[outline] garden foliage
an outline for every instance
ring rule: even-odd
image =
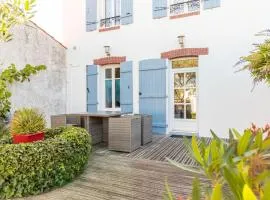
[[[0,1],[0,42],[8,42],[12,40],[12,28],[18,25],[27,24],[34,15],[33,9],[36,3],[36,0],[8,0],[4,1]],[[20,70],[17,69],[13,63],[9,66],[0,73],[0,120],[5,120],[11,108],[11,104],[10,99],[12,94],[9,89],[10,85],[15,82],[23,82],[27,80],[30,81],[30,76],[36,74],[40,71],[46,69],[46,66],[42,65],[35,66],[28,64],[22,69]]]
[[[249,55],[241,57],[239,62],[236,65],[241,64],[242,66],[241,70],[248,70],[253,78],[254,84],[256,84],[260,82],[263,82],[270,86],[270,39],[266,39],[262,44],[257,44],[255,45],[255,49]],[[260,35],[269,36],[270,34],[270,30],[266,30],[258,34]]]
[[[44,130],[46,126],[46,122],[44,117],[42,113],[40,113],[37,109],[29,108],[24,108],[17,110],[14,115],[10,124],[10,132],[13,134],[25,134],[36,133]]]
[[[7,138],[5,142],[2,138],[2,143],[7,143],[0,146],[0,199],[4,199],[14,197],[19,197],[38,194],[63,185],[70,181],[79,174],[80,174],[86,165],[88,160],[91,148],[91,139],[88,132],[80,128],[71,127],[67,128],[60,128],[47,130],[45,134],[46,140],[40,142],[23,144],[9,144],[9,139]]]
[[[197,191],[197,198],[192,198],[192,200],[200,200],[199,197],[204,196],[204,199],[215,200],[221,200],[225,199],[236,200],[268,200],[270,196],[270,126],[268,125],[264,128],[257,128],[254,124],[252,128],[245,130],[243,134],[240,134],[236,129],[230,130],[230,140],[225,140],[221,139],[212,131],[213,138],[209,145],[202,139],[201,144],[196,137],[193,137],[191,143],[187,139],[186,143],[194,159],[197,161],[199,168],[181,165],[171,160],[168,160],[178,167],[185,170],[205,175],[205,176],[211,180],[211,186],[202,190],[199,190],[193,187],[193,191]],[[173,200],[174,198],[168,189],[167,187],[164,199]],[[226,188],[226,192],[222,191]]]

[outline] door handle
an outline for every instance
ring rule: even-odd
[[[87,87],[87,92],[90,93],[89,87],[88,89]]]
[[[140,91],[139,93],[140,97],[142,94]]]

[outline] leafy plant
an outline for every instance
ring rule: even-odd
[[[33,9],[36,3],[36,0],[8,0],[4,1],[0,1],[0,42],[8,42],[12,40],[12,34],[10,30],[16,25],[27,24],[34,15],[35,11]],[[30,81],[29,76],[33,75],[42,70],[46,70],[46,66],[43,65],[35,66],[28,64],[21,70],[17,70],[14,64],[12,64],[0,73],[0,120],[6,119],[7,115],[10,111],[11,105],[10,99],[12,94],[9,90],[10,83],[19,82],[23,82],[27,80]]]
[[[0,145],[0,199],[9,199],[13,197],[20,197],[42,193],[52,189],[52,188],[61,186],[69,182],[82,172],[86,165],[87,164],[91,149],[91,138],[85,129],[72,127],[66,128],[46,130],[45,135],[50,132],[46,140],[34,143],[22,144],[6,144]]]
[[[10,124],[10,130],[12,134],[33,134],[37,132],[42,131],[44,130],[46,126],[46,122],[44,117],[42,113],[40,113],[37,109],[29,108],[23,108],[21,109],[16,111]]]
[[[229,141],[222,140],[211,130],[213,138],[210,144],[208,146],[203,139],[200,145],[196,137],[193,137],[191,143],[188,141],[188,149],[191,144],[192,155],[199,165],[199,168],[192,168],[184,166],[171,160],[168,161],[182,169],[206,175],[212,182],[212,187],[210,188],[210,192],[204,191],[205,199],[209,199],[220,200],[224,199],[228,196],[232,199],[238,200],[267,199],[268,195],[268,189],[270,186],[270,126],[268,125],[263,128],[258,128],[254,125],[249,129],[245,130],[243,134],[234,129],[229,132],[230,137]],[[224,186],[229,188],[230,193],[223,193]]]
[[[254,84],[256,84],[260,82],[265,82],[269,87],[270,85],[270,39],[266,39],[263,44],[257,44],[255,45],[255,49],[252,51],[250,55],[241,57],[239,62],[235,65],[243,65],[243,66],[240,71],[243,70],[249,70],[250,73],[253,78]],[[259,35],[269,36],[270,34],[270,30],[266,30],[258,34]]]
[[[12,33],[9,31],[16,25],[24,24],[26,23],[33,17],[35,12],[33,10],[34,6],[35,8],[36,1],[37,0],[5,0],[4,2],[0,2],[0,41],[8,42],[8,41],[12,40]]]
[[[36,66],[32,66],[29,64],[25,65],[27,66],[21,70],[17,70],[17,69],[14,64],[11,64],[8,68],[4,69],[0,75],[0,119],[4,120],[7,116],[7,113],[9,113],[11,108],[11,104],[10,99],[12,95],[10,91],[9,90],[9,86],[15,82],[19,82],[30,81],[30,76],[33,75],[37,74],[38,72],[46,69],[46,66],[42,65]]]

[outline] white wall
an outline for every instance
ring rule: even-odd
[[[30,82],[18,83],[12,84],[11,91],[12,95],[11,99],[12,107],[12,114],[16,110],[23,107],[32,107],[37,108],[44,113],[47,121],[47,126],[50,127],[50,116],[57,114],[66,113],[67,91],[67,86],[66,82],[67,78],[66,55],[66,49],[61,45],[33,24],[29,24],[28,26],[16,26],[13,30],[13,40],[6,43],[0,43],[0,71],[7,67],[11,64],[15,64],[18,69],[22,69],[26,64],[37,65],[43,64],[47,66],[46,70],[30,77]]]
[[[151,0],[134,0],[134,23],[126,26],[121,26],[120,30],[100,33],[96,31],[92,32],[85,32],[85,0],[77,0],[75,4],[73,0],[65,0],[64,9],[64,41],[69,48],[67,56],[67,63],[69,67],[69,112],[86,111],[86,91],[85,66],[92,63],[93,59],[105,57],[103,45],[109,44],[112,48],[112,55],[119,56],[127,56],[127,60],[133,60],[135,64],[135,75],[138,82],[138,61],[143,59],[160,58],[160,53],[166,51],[178,48],[177,36],[181,34],[186,35],[186,47],[209,47],[209,56],[200,56],[199,77],[199,125],[200,135],[209,135],[209,128],[214,129],[220,136],[226,136],[227,130],[232,127],[243,129],[249,126],[252,121],[263,126],[270,118],[270,88],[260,84],[252,93],[252,81],[247,72],[235,73],[234,65],[238,60],[240,56],[248,54],[252,48],[251,44],[261,39],[253,35],[257,32],[270,27],[269,14],[270,1],[264,0],[259,1],[245,0],[223,0],[220,8],[206,11],[202,10],[200,15],[185,18],[170,20],[169,17],[156,20],[152,20],[152,7]],[[138,102],[137,90],[134,99]],[[137,103],[134,110],[138,110]]]
[[[37,11],[33,20],[36,23],[47,32],[61,42],[63,42],[63,4],[64,0],[37,0],[37,4],[35,10]]]

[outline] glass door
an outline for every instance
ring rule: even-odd
[[[173,112],[174,125],[173,129],[185,132],[193,132],[197,131],[197,107],[198,103],[197,92],[197,70],[192,68],[186,69],[173,69],[173,95],[174,99],[173,106],[174,111]]]

